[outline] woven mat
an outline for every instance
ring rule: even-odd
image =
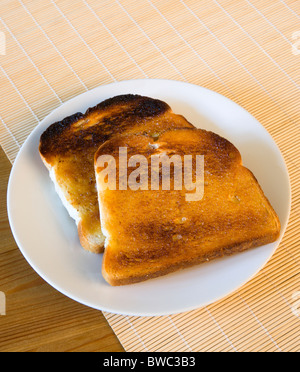
[[[259,120],[271,134],[283,153],[290,173],[292,188],[292,210],[287,232],[278,250],[265,268],[241,289],[224,299],[207,307],[177,315],[158,317],[132,317],[105,313],[107,320],[127,351],[300,351],[300,252],[299,248],[300,184],[299,88],[300,84],[300,4],[299,0],[113,0],[1,0],[0,43],[0,142],[9,159],[13,162],[20,147],[35,126],[50,112],[68,99],[94,87],[116,81],[141,78],[161,78],[185,81],[206,87],[224,95],[241,105]]]

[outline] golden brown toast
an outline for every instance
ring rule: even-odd
[[[204,130],[192,129],[174,129],[165,132],[155,139],[147,135],[121,135],[110,140],[100,147],[95,155],[95,167],[102,227],[106,239],[102,270],[103,277],[112,285],[123,285],[142,281],[169,273],[176,270],[273,242],[279,237],[281,223],[252,173],[242,165],[240,153],[230,142],[216,134]],[[170,155],[204,155],[204,197],[198,201],[187,201],[186,196],[189,191],[185,189],[175,190],[173,185],[170,191],[161,188],[157,191],[150,190],[150,170],[148,169],[148,190],[118,190],[118,181],[116,190],[105,189],[107,180],[100,177],[101,173],[105,168],[104,164],[99,167],[99,157],[103,155],[111,155],[116,159],[117,171],[119,166],[118,155],[119,147],[127,147],[128,159],[135,154],[145,155],[150,165],[151,156],[164,153]],[[128,168],[128,177],[135,168]],[[171,177],[175,176],[173,171]]]
[[[157,132],[175,127],[194,127],[181,116],[174,114],[169,106],[163,101],[137,95],[122,95],[108,99],[89,109],[84,113],[77,113],[51,125],[41,136],[39,150],[44,163],[51,173],[52,178],[56,185],[57,190],[70,214],[76,220],[81,244],[87,250],[97,253],[103,252],[104,238],[101,230],[94,169],[94,155],[97,149],[106,141],[114,136],[125,132],[130,133],[147,133],[155,139]]]

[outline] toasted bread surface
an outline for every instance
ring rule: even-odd
[[[94,155],[97,149],[107,140],[122,133],[145,133],[155,138],[157,134],[169,128],[178,127],[194,127],[181,116],[174,114],[169,106],[163,101],[137,95],[128,94],[110,98],[89,109],[84,113],[77,113],[51,125],[41,136],[39,149],[42,159],[46,166],[55,176],[55,181],[65,200],[76,213],[78,232],[81,244],[86,249],[95,253],[102,253],[104,245],[104,237],[101,230],[94,167]]]
[[[154,139],[147,135],[123,135],[112,139],[100,147],[95,155],[95,166],[102,228],[106,239],[102,268],[102,273],[107,282],[114,286],[134,283],[166,274],[173,271],[203,262],[273,242],[279,237],[280,229],[279,219],[252,173],[243,166],[239,151],[227,140],[211,132],[194,129],[171,129]],[[204,197],[198,201],[186,201],[187,189],[177,190],[173,187],[169,190],[150,190],[150,170],[148,170],[148,190],[110,190],[106,186],[100,175],[103,169],[96,160],[102,155],[111,155],[115,158],[118,169],[118,151],[119,147],[128,147],[128,157],[137,154],[144,155],[150,163],[151,156],[159,154],[204,155]]]

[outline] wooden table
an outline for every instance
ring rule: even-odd
[[[1,237],[0,254],[0,291],[5,293],[6,301],[6,308],[5,315],[0,315],[0,351],[23,351],[56,351],[67,352],[76,351],[86,352],[95,351],[120,352],[124,350],[101,312],[82,305],[66,297],[53,288],[40,277],[30,266],[23,257],[16,244],[12,235],[8,221],[6,207],[6,193],[11,164],[0,147],[0,189],[1,193],[0,226]]]

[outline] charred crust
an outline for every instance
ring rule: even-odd
[[[138,99],[142,97],[138,95],[128,94],[124,94],[126,95],[120,95],[112,97],[101,102],[95,106],[94,107],[90,107],[86,112],[86,114],[88,114],[94,111],[99,110],[104,110],[116,105],[128,104],[134,102]]]
[[[234,154],[238,154],[238,151],[232,143],[223,137],[213,132],[209,131],[209,134],[213,143],[214,143],[215,148],[220,150],[226,153],[228,153],[231,151],[236,153]]]
[[[91,113],[98,110],[105,110],[113,107],[114,106],[119,106],[125,105],[130,107],[130,105],[135,104],[131,108],[133,113],[139,117],[155,116],[163,113],[169,109],[169,106],[165,102],[155,99],[139,95],[129,94],[124,94],[126,95],[121,95],[110,98],[105,100],[106,101],[101,102],[97,105],[88,109],[86,113],[87,114]]]
[[[48,152],[49,148],[49,142],[53,142],[54,141],[68,128],[74,123],[76,122],[84,116],[81,112],[78,112],[74,114],[64,118],[63,120],[59,121],[56,122],[50,125],[42,134],[40,138],[40,151],[42,155],[44,155]]]
[[[78,112],[52,124],[46,130],[41,136],[40,141],[40,153],[44,156],[56,154],[61,154],[70,151],[75,151],[89,147],[96,147],[102,144],[116,132],[121,131],[132,124],[139,121],[147,118],[149,119],[162,114],[171,108],[165,102],[155,99],[138,95],[126,94],[110,98],[90,108],[84,113]],[[76,131],[72,132],[72,126],[80,120],[88,120],[90,116],[97,112],[105,114],[102,118],[86,128],[79,126]],[[117,111],[112,110],[117,107]]]

